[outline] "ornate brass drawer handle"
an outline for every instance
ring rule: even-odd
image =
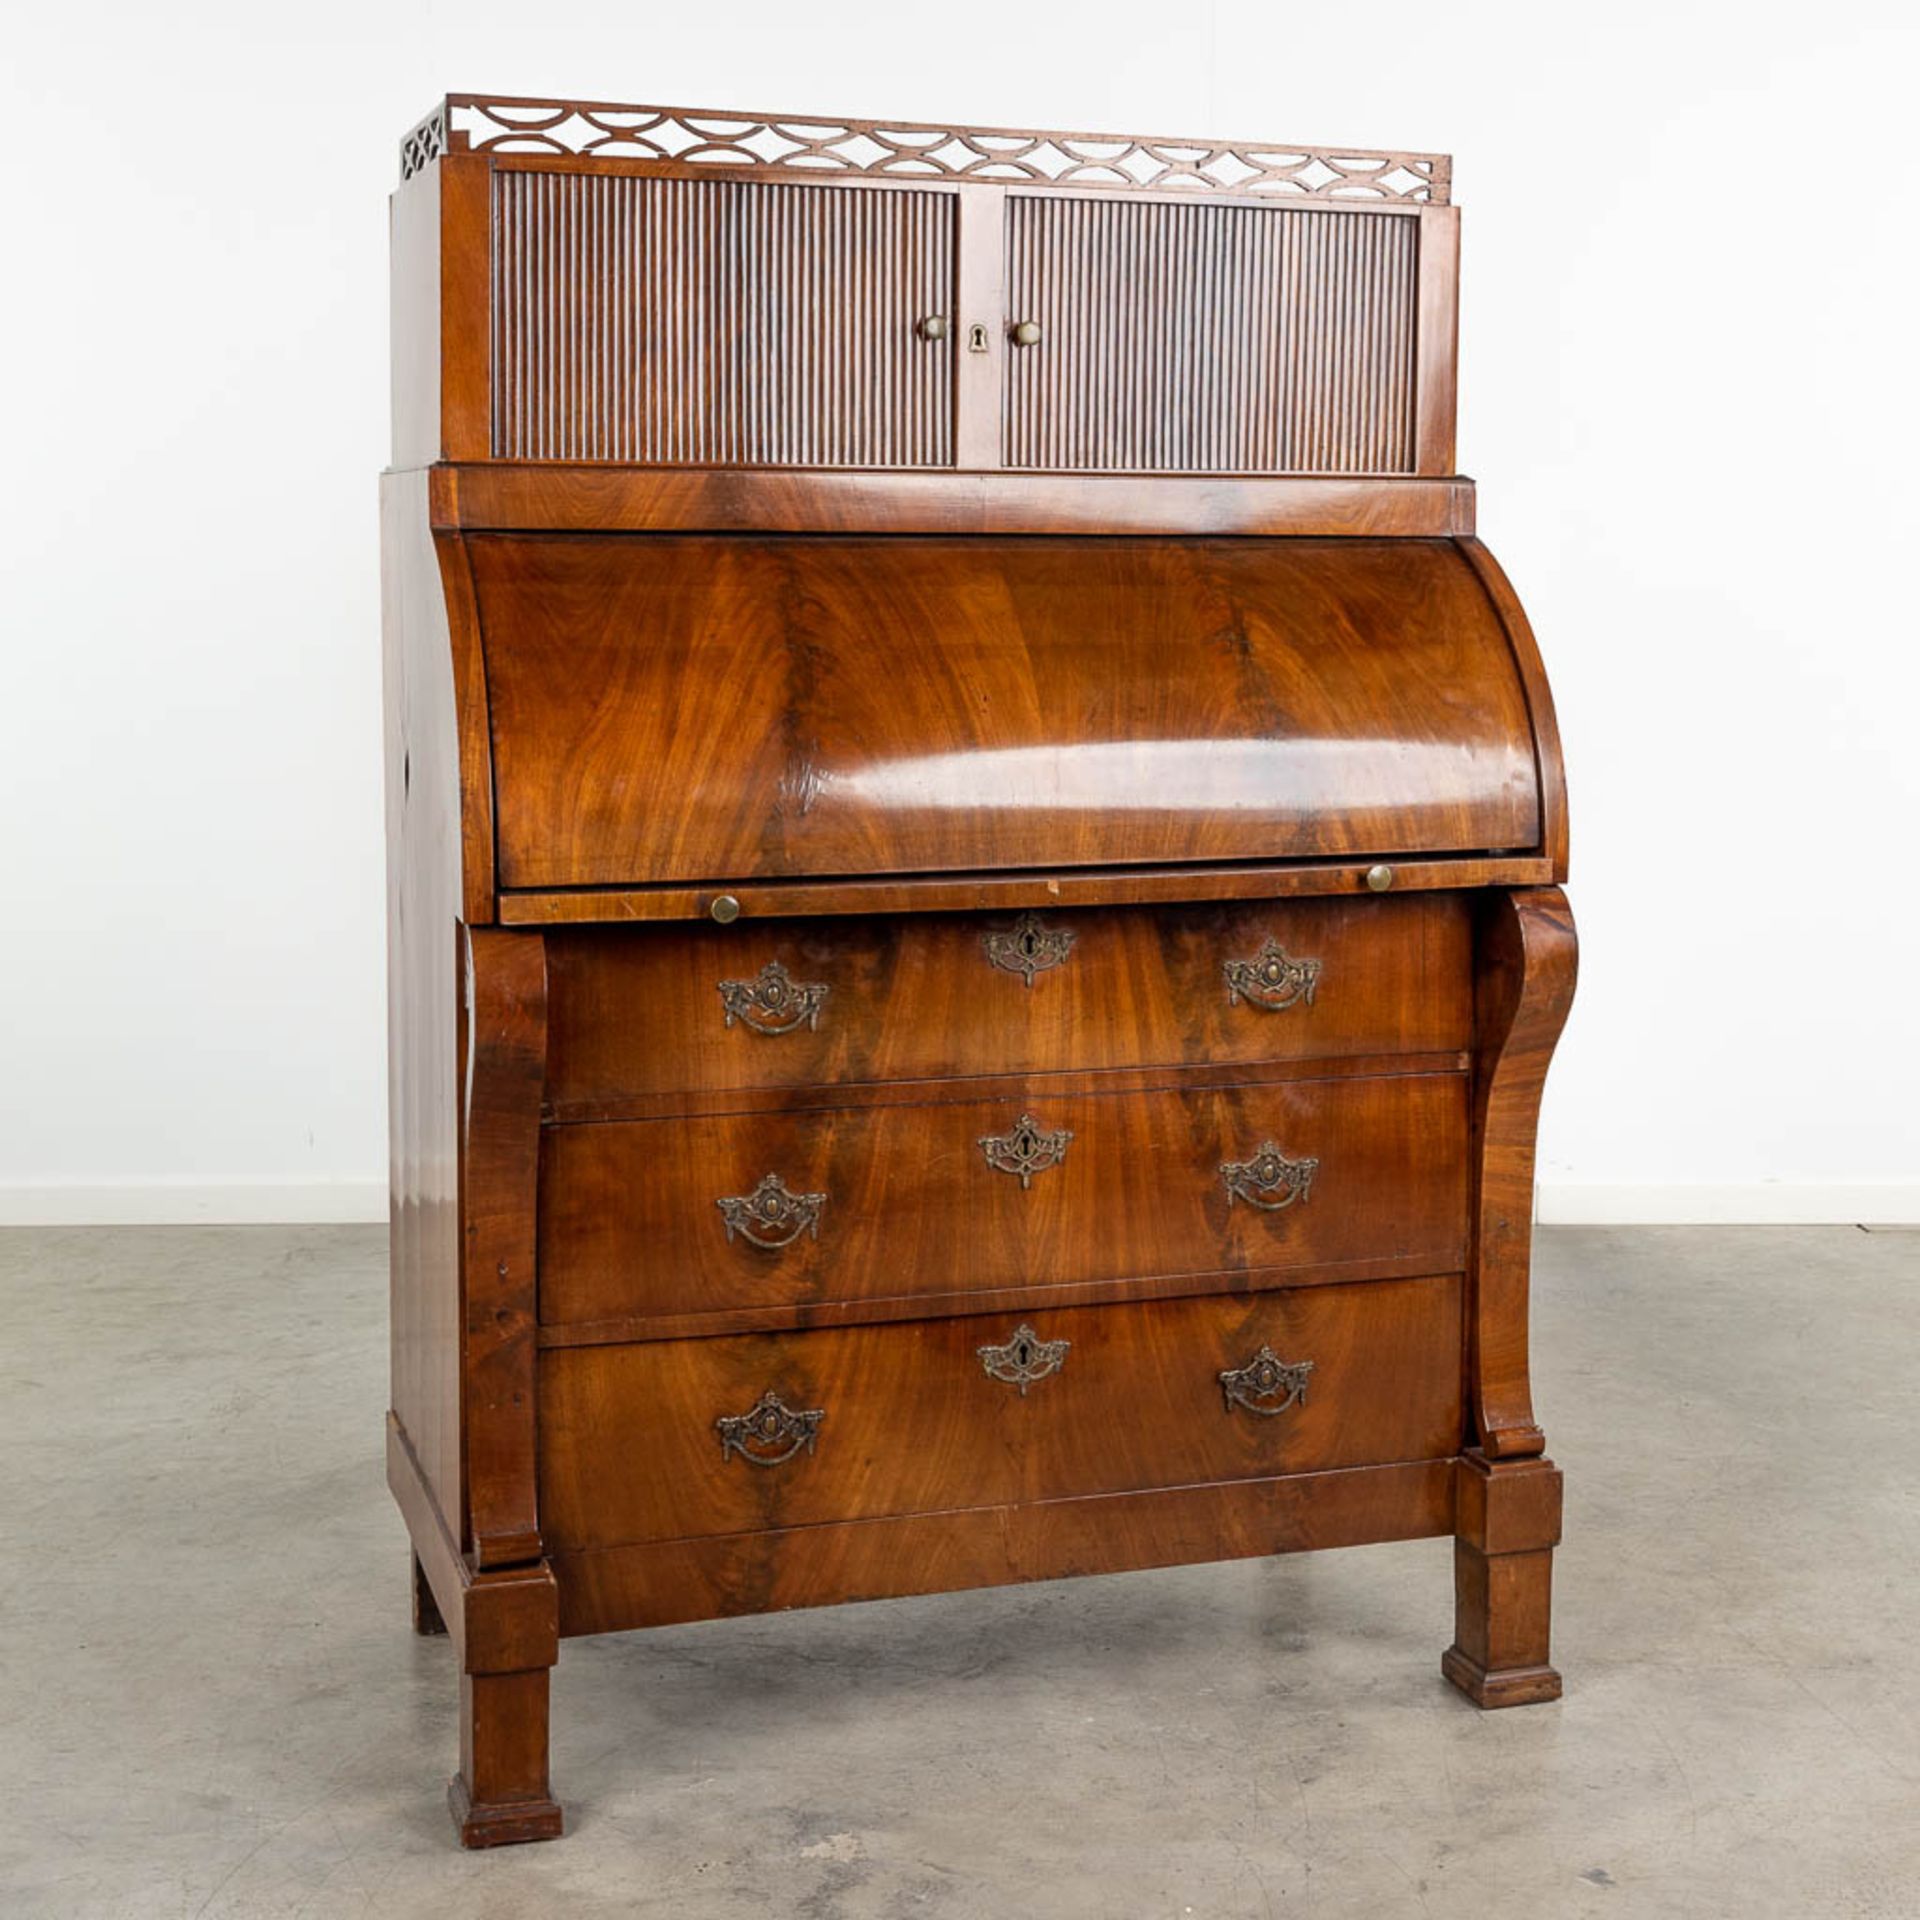
[[[779,1466],[803,1450],[813,1453],[825,1409],[793,1411],[770,1388],[747,1414],[720,1417],[715,1421],[724,1462],[736,1453],[750,1464],[761,1467]]]
[[[1244,1367],[1222,1371],[1218,1376],[1229,1415],[1236,1405],[1256,1415],[1272,1417],[1305,1402],[1309,1377],[1314,1369],[1314,1361],[1284,1362],[1265,1345]]]
[[[830,993],[826,983],[798,982],[778,960],[769,962],[753,980],[722,980],[717,985],[725,1010],[725,1025],[730,1029],[737,1020],[761,1035],[778,1035],[793,1032],[803,1023],[810,1029],[817,1029],[820,1011]]]
[[[1321,961],[1290,958],[1277,940],[1268,936],[1254,960],[1225,960],[1222,970],[1230,990],[1230,1005],[1244,1001],[1265,1011],[1283,1011],[1297,1004],[1313,1005]]]
[[[979,1137],[978,1143],[990,1168],[1019,1176],[1023,1190],[1029,1188],[1033,1175],[1056,1165],[1064,1160],[1066,1149],[1074,1137],[1072,1130],[1045,1131],[1031,1114],[1023,1113],[1013,1131],[1003,1135]]]
[[[992,1378],[1016,1386],[1021,1397],[1026,1397],[1029,1386],[1059,1371],[1072,1342],[1065,1340],[1043,1341],[1029,1324],[1022,1323],[1005,1345],[984,1345],[976,1349],[985,1371]]]
[[[750,1195],[719,1198],[715,1203],[723,1215],[729,1243],[737,1232],[757,1247],[776,1251],[792,1243],[804,1230],[817,1240],[820,1214],[829,1199],[827,1193],[791,1193],[777,1172],[764,1176]]]
[[[1270,1139],[1248,1161],[1220,1163],[1219,1171],[1229,1195],[1229,1205],[1236,1197],[1264,1210],[1277,1211],[1309,1199],[1312,1183],[1320,1163],[1316,1158],[1288,1159]]]
[[[1010,929],[989,930],[981,936],[988,959],[996,968],[1023,976],[1025,986],[1030,990],[1036,973],[1060,966],[1072,951],[1077,935],[1071,930],[1046,928],[1034,912],[1023,913]]]

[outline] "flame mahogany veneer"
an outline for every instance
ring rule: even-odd
[[[391,957],[393,1378],[388,1477],[413,1539],[414,1624],[458,1649],[462,1752],[450,1799],[469,1846],[557,1836],[547,1761],[548,1679],[561,1636],[910,1593],[1432,1535],[1455,1539],[1455,1633],[1442,1670],[1482,1707],[1555,1698],[1547,1613],[1561,1489],[1530,1404],[1527,1315],[1534,1135],[1543,1078],[1574,988],[1563,785],[1551,701],[1524,612],[1473,529],[1473,485],[1453,472],[1457,218],[1444,156],[729,115],[452,95],[407,136],[393,212],[394,450],[382,487]]]

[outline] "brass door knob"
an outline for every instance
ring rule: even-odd
[[[1393,886],[1395,877],[1393,867],[1383,864],[1377,864],[1368,869],[1365,876],[1366,884],[1370,890],[1377,892],[1385,892]]]
[[[1041,340],[1041,328],[1037,322],[1026,320],[1015,324],[1011,329],[1011,338],[1016,345],[1024,347],[1036,344]]]
[[[917,322],[916,330],[921,338],[931,341],[937,341],[945,338],[949,330],[949,320],[947,315],[935,313],[924,316]]]

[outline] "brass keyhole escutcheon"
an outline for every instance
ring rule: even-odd
[[[990,341],[987,327],[981,323],[974,323],[968,329],[968,350],[974,353],[987,353],[990,349]]]

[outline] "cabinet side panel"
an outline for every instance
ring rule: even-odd
[[[952,192],[836,190],[814,186],[501,169],[494,175],[493,454],[506,459],[902,468],[951,465],[955,212]],[[937,314],[950,322],[942,337],[925,338],[918,323]]]
[[[390,199],[390,289],[392,464],[397,470],[428,464],[441,457],[440,385],[440,168],[431,165],[402,184]]]
[[[460,907],[460,813],[453,682],[447,612],[428,519],[427,475],[391,474],[382,481],[383,598],[388,889],[392,1404],[455,1537],[463,1527],[459,1419],[458,1099],[458,1004],[455,939]]]

